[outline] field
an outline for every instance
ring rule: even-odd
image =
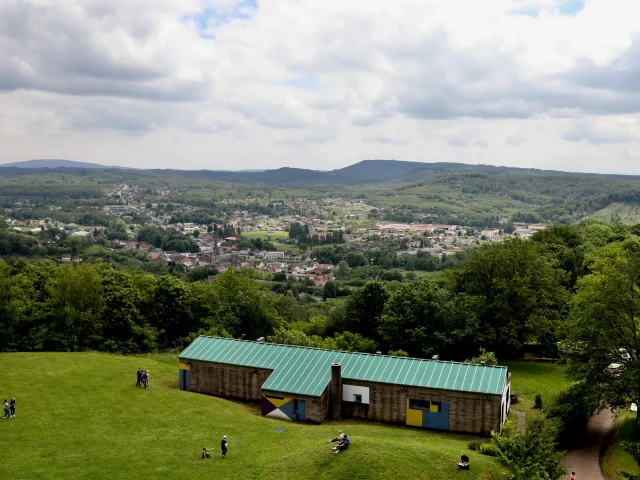
[[[241,236],[251,239],[255,239],[259,238],[263,240],[267,240],[269,241],[276,240],[282,238],[288,238],[288,232],[282,231],[254,231],[250,232],[243,232]]]
[[[547,363],[524,361],[508,361],[500,363],[507,366],[512,375],[512,382],[511,391],[521,393],[517,403],[512,406],[513,410],[524,411],[528,420],[538,413],[533,407],[536,394],[540,394],[542,398],[543,408],[551,403],[555,395],[570,386],[571,382],[565,378],[565,366],[555,363]]]
[[[466,446],[471,437],[354,421],[328,422],[320,426],[292,423],[261,417],[257,405],[238,403],[177,390],[177,371],[175,357],[153,356],[142,358],[89,353],[1,353],[0,395],[17,398],[16,418],[0,422],[0,436],[4,444],[0,478],[72,478],[76,479],[127,478],[180,479],[184,478],[269,479],[409,479],[448,480],[457,478],[484,480],[507,479],[508,473],[497,459],[470,452]],[[353,438],[352,448],[338,455],[333,455],[327,442],[341,427]],[[219,458],[215,449],[207,462],[198,458],[202,446],[218,447],[223,433],[229,437],[229,453],[226,459]],[[150,389],[146,390],[134,386],[134,373],[139,366],[151,371]],[[471,457],[471,471],[457,471],[454,462],[464,453]]]
[[[617,221],[629,225],[634,225],[640,223],[640,205],[632,203],[620,203],[616,202],[610,204],[605,208],[595,212],[588,217],[588,219],[610,222]]]
[[[619,415],[615,425],[611,443],[604,456],[602,463],[604,474],[611,480],[621,480],[624,478],[620,472],[624,471],[637,474],[640,473],[640,469],[636,464],[631,455],[622,448],[619,442],[626,441],[637,441],[633,434],[634,430],[635,412],[631,412],[627,410],[622,410]]]

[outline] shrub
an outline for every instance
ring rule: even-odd
[[[478,439],[473,439],[475,440],[471,440],[468,444],[469,449],[474,451],[479,450],[482,445],[486,443],[486,441]]]
[[[399,350],[390,350],[387,354],[391,356],[408,357],[408,353],[405,351],[401,349],[397,349]]]
[[[534,408],[537,409],[541,409],[543,405],[542,400],[541,394],[537,393],[534,400]]]
[[[481,444],[478,450],[480,454],[493,457],[498,456],[498,450],[493,444],[489,443],[484,443],[482,444]]]
[[[494,353],[486,350],[481,347],[480,349],[480,353],[477,357],[473,357],[464,361],[467,363],[481,364],[490,365],[497,365],[498,361]]]
[[[499,457],[514,470],[513,480],[531,480],[535,479],[558,480],[566,473],[562,463],[562,455],[556,450],[554,442],[556,432],[551,422],[544,418],[536,418],[530,422],[527,432],[523,434],[516,431],[516,427],[509,421],[505,423],[502,436],[492,431],[492,440]]]

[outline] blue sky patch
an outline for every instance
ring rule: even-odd
[[[311,89],[315,88],[318,84],[317,80],[314,75],[303,74],[288,80],[279,83],[282,85],[294,87],[296,88]]]
[[[556,11],[561,15],[574,16],[584,9],[586,0],[556,0],[554,6]],[[538,17],[542,9],[533,5],[520,6],[513,9],[511,14],[527,16],[535,18]]]
[[[245,20],[251,18],[257,8],[257,0],[241,0],[232,7],[227,9],[221,9],[213,7],[206,8],[202,11],[186,15],[181,19],[186,22],[192,22],[198,30],[199,34],[202,38],[215,39],[212,29],[238,19]]]

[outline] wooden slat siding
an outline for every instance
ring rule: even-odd
[[[351,380],[349,384],[370,388],[370,403],[368,409],[349,408],[349,402],[343,402],[343,418],[357,418],[401,425],[406,425],[406,399],[413,399],[429,401],[437,401],[449,404],[449,432],[470,433],[478,435],[488,436],[492,430],[499,430],[501,409],[501,395],[489,395],[490,401],[485,400],[485,393],[463,392],[442,389],[407,386],[407,392],[402,392],[395,384]]]

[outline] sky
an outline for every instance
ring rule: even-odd
[[[215,169],[270,169],[284,166],[325,170],[344,167],[365,159],[395,159],[422,162],[456,162],[592,172],[640,174],[640,0],[13,0],[1,0],[0,5],[0,163],[43,158],[57,158],[142,168]]]

